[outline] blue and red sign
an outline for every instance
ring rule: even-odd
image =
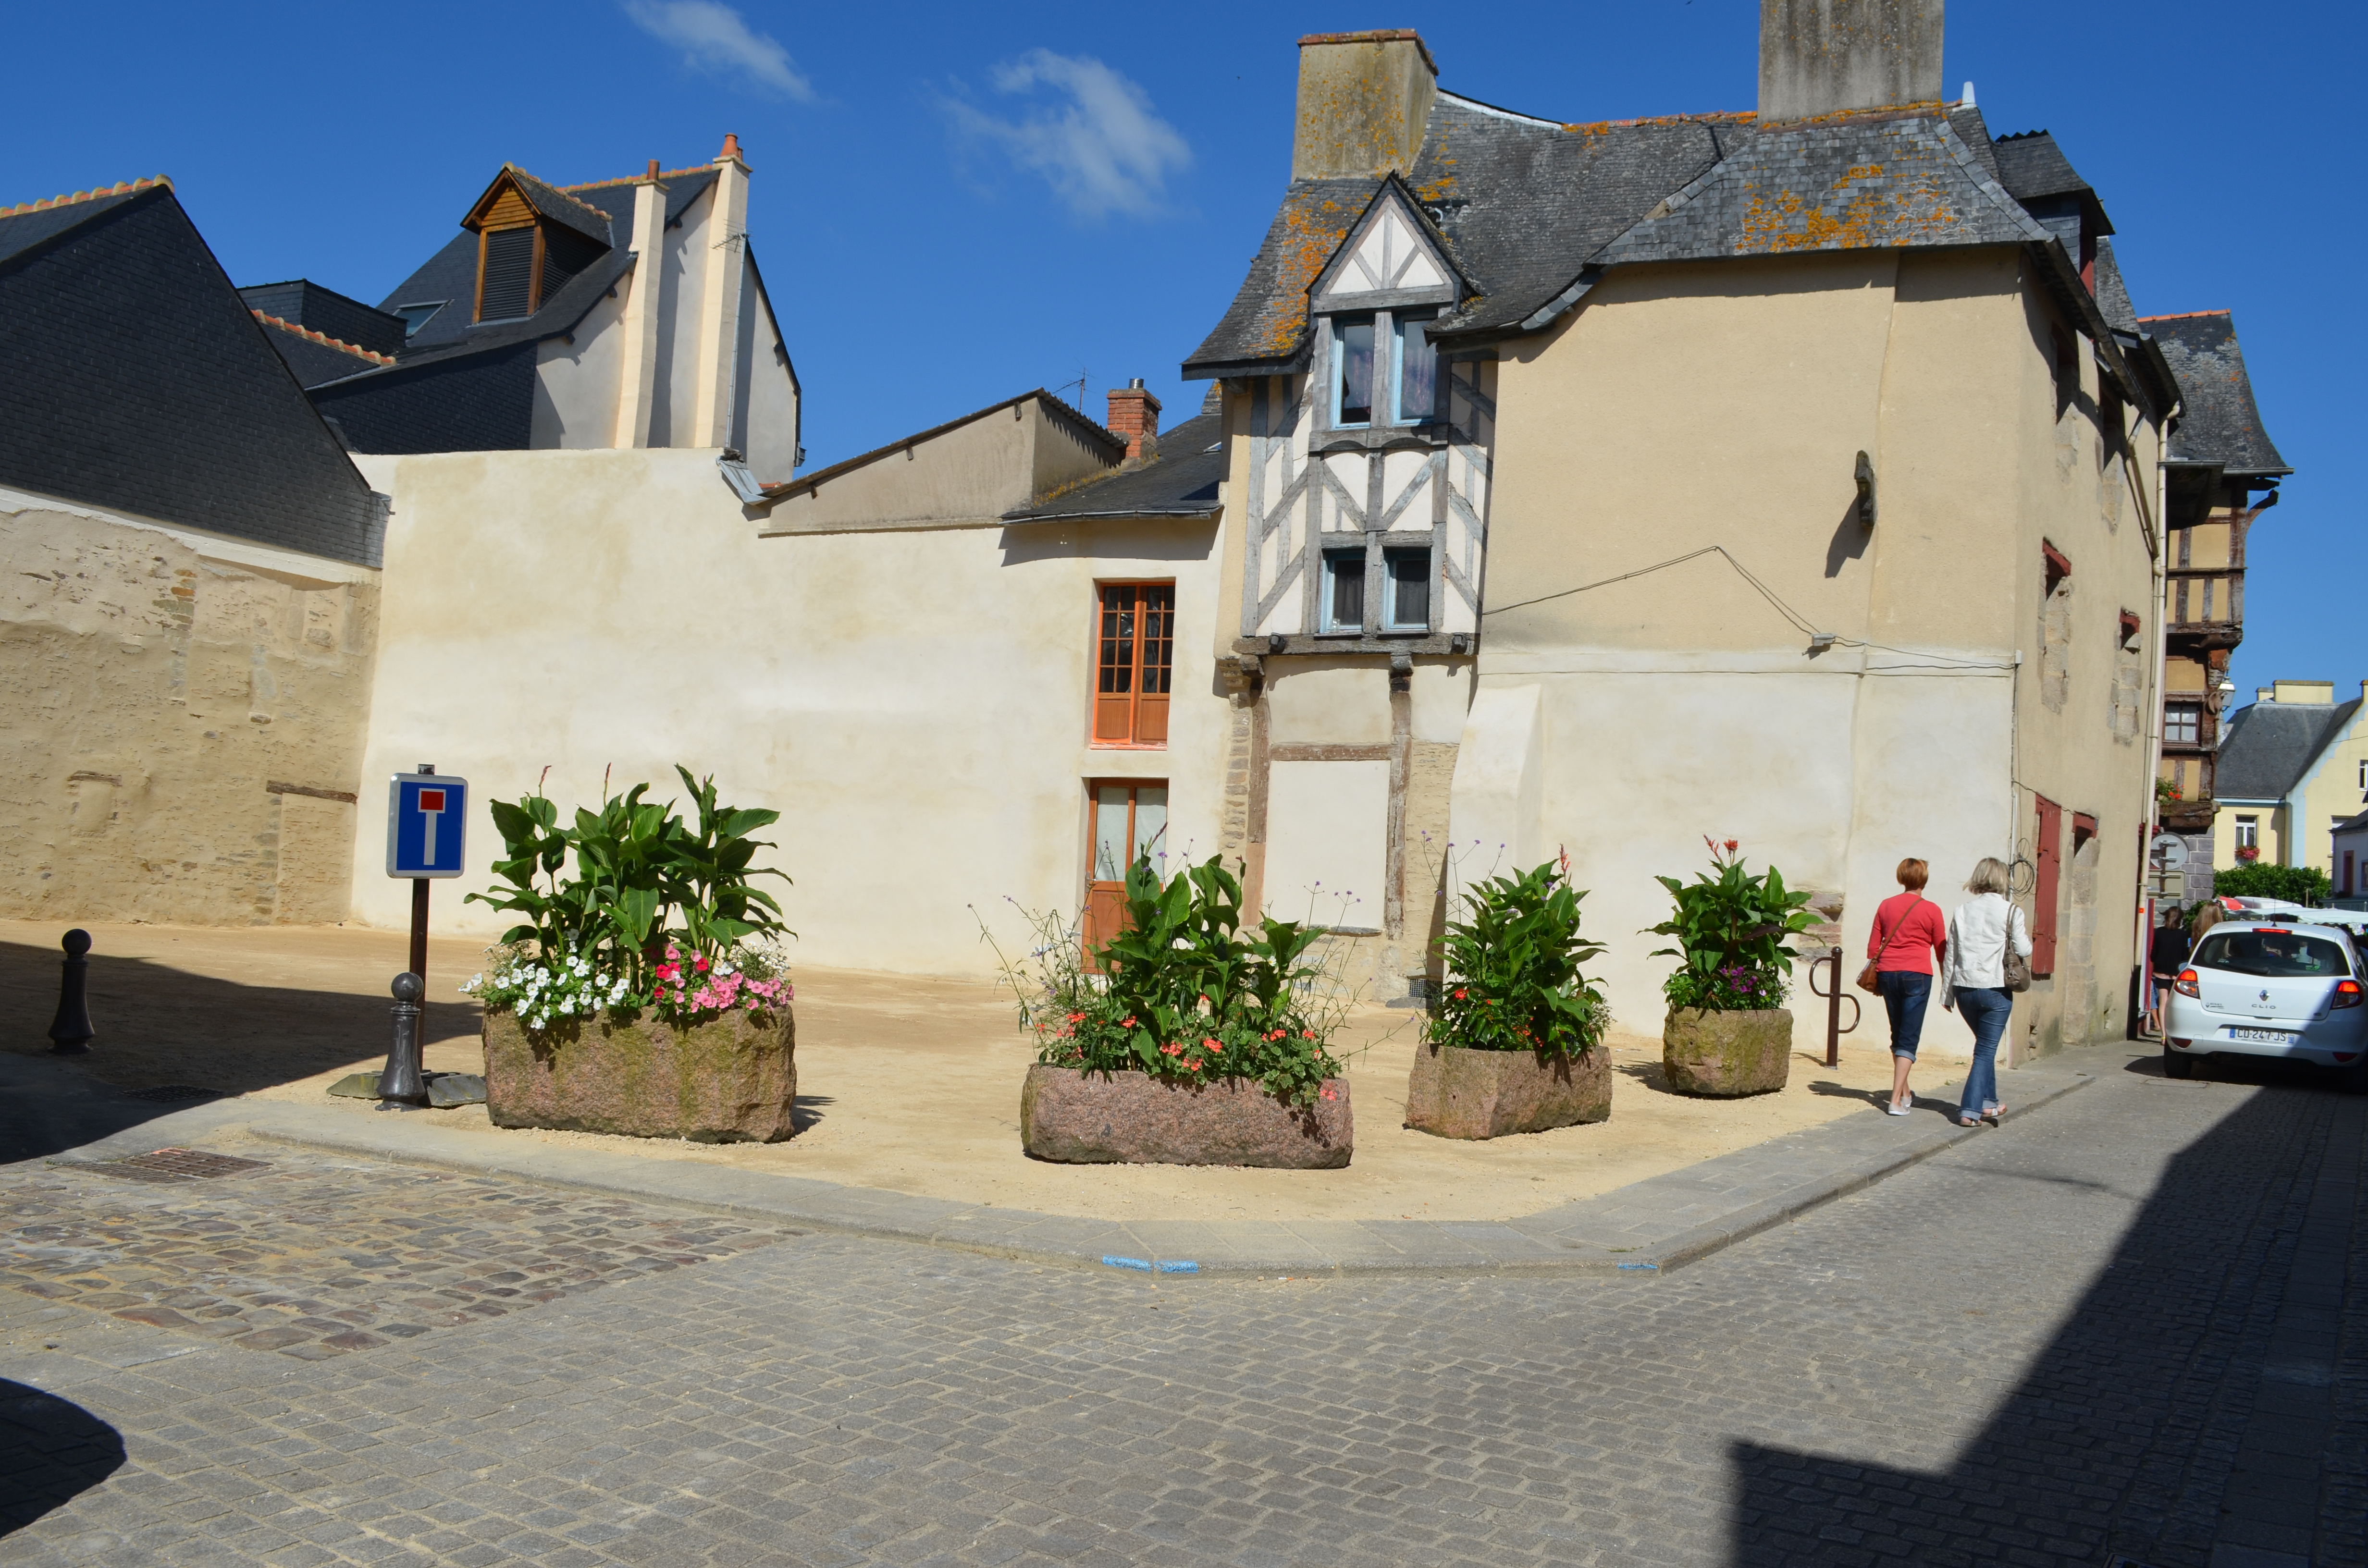
[[[464,778],[442,774],[398,774],[391,778],[387,841],[387,875],[405,879],[453,878],[461,875],[464,858],[468,784]]]

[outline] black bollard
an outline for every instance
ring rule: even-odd
[[[393,1039],[387,1062],[378,1082],[381,1108],[426,1106],[428,1097],[422,1069],[420,1028],[424,983],[420,977],[407,971],[393,977]]]
[[[93,944],[89,933],[79,928],[67,930],[61,941],[64,953],[60,999],[56,1013],[48,1033],[55,1053],[86,1053],[95,1033],[89,1018],[86,998],[87,954]]]

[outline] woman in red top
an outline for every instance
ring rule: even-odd
[[[1895,1065],[1895,1083],[1887,1110],[1891,1115],[1908,1116],[1914,1105],[1908,1083],[1930,994],[1935,960],[1945,955],[1946,922],[1936,905],[1921,896],[1928,879],[1927,861],[1911,858],[1901,860],[1895,874],[1905,892],[1880,903],[1870,937],[1868,958],[1878,970],[1878,986],[1887,1010]]]

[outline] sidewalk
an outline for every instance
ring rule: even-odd
[[[425,1124],[417,1114],[378,1112],[360,1117],[332,1107],[246,1098],[209,1103],[162,1115],[57,1062],[0,1054],[0,1094],[18,1103],[71,1104],[85,1125],[101,1125],[110,1111],[139,1122],[55,1157],[86,1162],[201,1142],[214,1148],[248,1140],[513,1178],[763,1221],[1072,1267],[1208,1275],[1652,1273],[1673,1269],[1984,1133],[1953,1125],[1954,1085],[1920,1099],[1918,1116],[1896,1119],[1869,1109],[1584,1199],[1510,1221],[1108,1221],[1006,1209],[684,1160],[631,1157]],[[2001,1076],[2011,1120],[2131,1062],[2133,1049],[2118,1045],[2069,1053]]]

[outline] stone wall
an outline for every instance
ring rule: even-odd
[[[376,571],[17,497],[0,497],[0,908],[12,917],[153,920],[210,925],[336,920],[345,916],[379,602]]]

